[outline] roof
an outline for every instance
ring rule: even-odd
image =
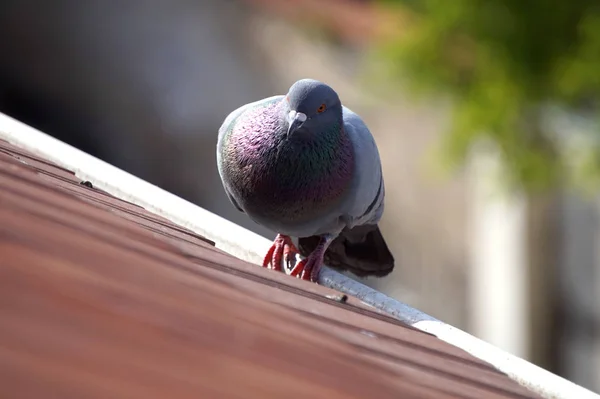
[[[185,398],[210,397],[279,398],[283,397],[344,398],[539,398],[484,362],[451,345],[378,312],[352,297],[342,301],[339,292],[252,265],[215,248],[213,242],[150,212],[81,182],[72,172],[0,140],[0,301],[3,317],[0,333],[0,384],[5,395],[22,398],[54,397],[117,398]]]

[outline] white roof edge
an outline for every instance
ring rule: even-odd
[[[143,207],[216,242],[217,247],[242,259],[259,264],[271,243],[265,238],[113,166],[39,131],[0,112],[0,138],[29,151],[74,172],[80,179],[89,181],[95,186],[117,197]],[[319,283],[355,297],[389,315],[418,329],[436,336],[440,339],[463,350],[495,367],[520,384],[548,399],[600,399],[599,395],[506,352],[471,335],[330,269],[324,268]]]

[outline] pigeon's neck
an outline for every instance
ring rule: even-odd
[[[349,136],[343,127],[343,120],[341,116],[337,123],[333,123],[313,134],[287,138],[286,127],[281,119],[284,109],[282,104],[270,104],[261,110],[251,111],[246,120],[232,136],[232,166],[241,177],[240,194],[245,197],[247,210],[263,213],[265,217],[284,219],[291,223],[311,219],[327,213],[343,200],[349,189],[354,175],[355,160],[353,146]]]
[[[280,141],[275,152],[270,152],[257,177],[257,187],[266,188],[257,190],[273,212],[271,217],[291,223],[305,222],[328,214],[340,204],[348,193],[354,176],[355,159],[352,143],[341,122],[330,126],[330,130],[317,131],[308,138],[284,140]]]
[[[277,188],[277,204],[272,205],[278,207],[285,204],[279,217],[287,217],[290,222],[301,221],[316,217],[320,214],[325,214],[336,207],[346,194],[350,186],[354,170],[354,155],[353,146],[348,135],[343,126],[343,121],[341,113],[338,120],[323,127],[317,131],[307,132],[299,132],[288,139],[280,140],[277,150],[265,164],[265,175],[269,181],[269,186]]]

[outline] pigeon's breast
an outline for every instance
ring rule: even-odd
[[[319,223],[327,223],[327,219],[339,217],[335,212],[348,194],[354,170],[354,160],[352,145],[347,135],[340,130],[307,138],[287,139],[278,103],[263,108],[249,111],[233,128],[228,136],[223,162],[223,168],[232,194],[244,211],[257,222],[277,231],[285,233],[303,225],[318,228]]]

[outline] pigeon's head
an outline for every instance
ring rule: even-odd
[[[339,98],[336,92],[329,86],[321,82],[310,79],[302,79],[292,85],[285,99],[290,107],[287,115],[288,131],[288,137],[295,133],[304,131],[309,132],[329,131],[332,126],[339,126],[342,119],[342,106]]]

